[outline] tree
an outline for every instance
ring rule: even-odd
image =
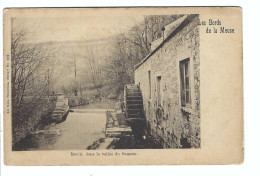
[[[21,120],[30,117],[31,113],[39,108],[43,108],[43,104],[46,100],[46,98],[49,94],[51,90],[52,79],[54,68],[57,63],[58,62],[54,61],[55,56],[54,52],[47,47],[40,43],[29,43],[27,39],[30,37],[30,33],[29,29],[15,24],[15,19],[12,19],[11,44],[12,72],[11,76],[12,84],[12,103],[13,117]]]
[[[107,76],[106,75],[107,84],[109,84],[110,89],[115,89],[118,96],[123,90],[125,84],[130,84],[134,83],[134,66],[137,64],[147,56],[151,50],[150,43],[161,37],[162,37],[162,33],[161,29],[165,26],[182,16],[183,15],[175,15],[163,16],[153,15],[151,16],[145,16],[142,22],[134,25],[130,28],[130,30],[115,37],[111,42],[111,51],[107,58],[107,64],[104,70]]]
[[[101,90],[103,86],[103,81],[101,72],[101,68],[99,64],[96,62],[97,58],[97,45],[93,46],[93,43],[91,43],[89,47],[88,45],[85,49],[85,53],[80,57],[82,57],[86,60],[87,64],[89,64],[90,67],[91,79],[94,86],[92,88],[96,89],[98,91],[98,95],[100,99],[102,97],[102,93]],[[95,46],[95,51],[94,49]]]

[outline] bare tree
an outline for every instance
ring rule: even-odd
[[[55,56],[52,50],[42,44],[38,43],[28,43],[27,40],[29,38],[30,34],[29,30],[16,25],[12,21],[11,44],[12,70],[12,76],[11,74],[12,84],[12,101],[13,117],[22,119],[28,117],[32,112],[38,108],[43,108],[42,104],[43,104],[47,97],[50,92],[51,81],[56,62],[53,62]]]
[[[104,69],[107,75],[106,79],[108,80],[108,84],[115,89],[117,94],[121,93],[125,84],[132,83],[134,82],[134,66],[147,56],[151,50],[150,43],[162,36],[162,32],[161,29],[166,25],[174,21],[183,15],[178,15],[162,16],[154,15],[152,16],[145,16],[142,22],[137,23],[130,28],[130,30],[115,37],[111,42],[111,46],[112,46],[111,50],[110,55],[107,56],[107,65]]]
[[[103,83],[103,82],[101,74],[101,69],[99,65],[96,61],[97,59],[97,54],[95,53],[99,52],[97,50],[97,45],[93,46],[92,42],[91,45],[84,50],[86,51],[85,53],[82,57],[85,59],[90,66],[90,68],[91,78],[94,85],[94,88],[98,91],[98,95],[100,99],[102,96],[101,87],[102,89]]]

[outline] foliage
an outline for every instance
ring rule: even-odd
[[[117,97],[121,94],[125,84],[130,84],[134,83],[134,66],[146,57],[151,51],[151,43],[161,37],[162,37],[162,33],[161,29],[165,26],[171,23],[183,15],[171,15],[163,16],[153,15],[151,16],[145,16],[142,21],[131,26],[127,31],[103,40],[96,40],[67,44],[69,46],[65,54],[68,59],[64,66],[63,70],[67,71],[71,75],[64,75],[67,81],[61,81],[62,86],[59,88],[64,95],[84,97],[91,92],[96,89],[98,99],[102,99],[105,97]]]
[[[57,61],[55,61],[55,52],[46,47],[40,43],[32,43],[26,42],[30,36],[30,32],[29,28],[25,28],[22,26],[16,25],[15,20],[16,19],[12,19],[11,45],[12,71],[11,77],[12,83],[12,105],[13,123],[18,123],[23,122],[27,119],[30,118],[35,111],[40,111],[45,108],[46,103],[48,100],[48,96],[52,91],[51,87],[53,83],[52,75]]]
[[[154,41],[162,36],[162,32],[161,29],[165,26],[179,18],[184,15],[177,15],[163,16],[154,15],[150,16],[145,16],[143,22],[136,24],[130,28],[130,30],[115,37],[112,41],[112,47],[110,55],[107,56],[107,63],[103,69],[106,73],[106,79],[110,90],[115,90],[118,95],[122,92],[125,84],[130,84],[134,83],[134,66],[140,62],[140,61],[146,57],[151,50],[150,44]]]

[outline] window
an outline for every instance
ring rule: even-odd
[[[158,76],[157,79],[157,103],[159,107],[161,104],[161,76]]]
[[[181,105],[183,106],[187,106],[191,104],[190,81],[190,60],[189,58],[180,62],[180,70],[181,92]]]
[[[151,73],[152,72],[148,71],[148,75],[149,87],[149,99],[151,99]]]

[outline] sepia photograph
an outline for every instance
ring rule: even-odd
[[[80,150],[113,149],[153,149],[176,148],[200,148],[200,101],[199,14],[173,14],[172,15],[126,16],[121,18],[116,16],[104,17],[74,18],[22,18],[16,17],[11,19],[11,49],[12,111],[12,150],[16,151],[27,150],[69,150],[76,149]]]
[[[242,13],[240,7],[156,7],[138,8],[130,7],[126,8],[12,8],[4,10],[4,153],[6,164],[23,165],[145,165],[181,164],[235,164],[243,162],[243,114]]]
[[[245,175],[252,172],[257,173],[259,153],[256,129],[259,121],[256,115],[259,85],[256,79],[259,65],[257,40],[260,36],[253,32],[259,25],[254,18],[258,7],[252,3],[240,0],[234,2],[230,0],[221,2],[193,0],[183,1],[146,1],[138,0],[126,1],[110,0],[87,1],[31,0],[2,0],[0,6],[2,37],[0,46],[2,53],[2,82],[0,98],[2,102],[0,129],[1,157],[0,175],[10,176],[17,175],[35,176],[60,175],[66,176],[75,175],[94,176],[98,175],[125,176],[145,174],[151,176],[179,174],[184,175],[210,175],[214,176],[227,175]]]

